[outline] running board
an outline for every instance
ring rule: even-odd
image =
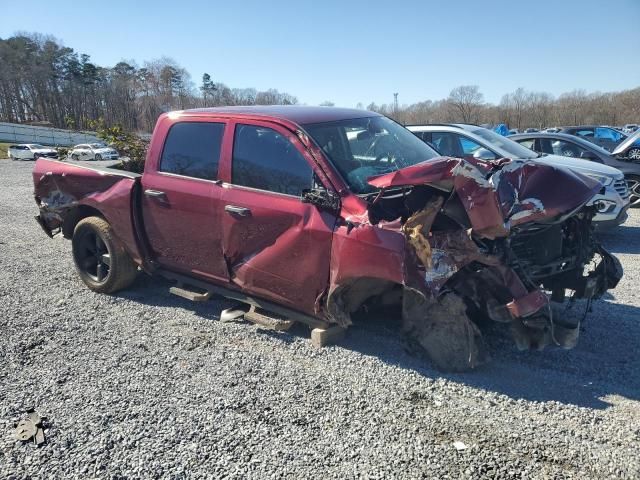
[[[204,281],[166,270],[158,270],[156,273],[166,278],[177,282],[176,286],[170,288],[170,292],[193,301],[204,301],[209,299],[214,294],[218,295],[263,309],[291,320],[303,323],[312,328],[326,329],[330,327],[329,323],[325,321],[260,298],[246,295],[236,290],[222,287]]]
[[[188,289],[183,286],[172,286],[169,291],[173,294],[194,302],[203,302],[209,300],[213,292],[208,291],[203,293]]]

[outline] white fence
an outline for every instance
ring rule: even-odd
[[[6,123],[0,122],[0,142],[13,143],[36,143],[51,146],[62,146],[66,147],[84,143],[95,143],[100,141],[95,135],[89,132],[79,132],[54,128]]]

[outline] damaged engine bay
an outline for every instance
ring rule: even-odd
[[[458,159],[442,159],[449,173],[432,178],[417,166],[371,179],[370,184],[382,187],[378,193],[367,198],[369,227],[402,234],[406,242],[402,292],[394,285],[377,282],[344,291],[337,289],[332,293],[352,298],[329,299],[329,311],[344,322],[345,315],[335,315],[338,305],[348,310],[371,301],[378,306],[395,302],[401,308],[403,330],[411,341],[423,349],[440,369],[462,372],[488,361],[488,353],[479,327],[489,321],[501,323],[508,327],[518,348],[540,350],[549,345],[571,348],[577,344],[581,320],[567,319],[558,307],[578,299],[597,299],[610,288],[614,288],[622,276],[622,268],[618,260],[603,249],[594,237],[591,222],[596,210],[585,201],[594,185],[584,185],[569,208],[562,213],[563,207],[549,208],[552,203],[549,190],[545,195],[530,196],[531,191],[539,189],[535,170],[549,168],[502,160],[495,164],[481,163],[477,165]],[[500,221],[491,224],[485,220],[500,215]],[[415,178],[411,178],[410,170],[415,168]],[[577,185],[582,179],[571,179]]]

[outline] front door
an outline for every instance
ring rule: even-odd
[[[154,260],[164,268],[213,280],[228,281],[228,273],[222,252],[222,230],[220,224],[220,201],[222,188],[217,178],[221,147],[225,129],[225,121],[190,119],[159,127],[160,135],[169,128],[161,154],[146,169],[142,179],[143,190],[142,209],[145,229]]]
[[[222,226],[224,231],[223,250],[233,283],[244,291],[312,315],[315,311],[316,303],[328,286],[332,235],[337,217],[301,200],[302,191],[313,186],[315,163],[295,136],[285,128],[268,122],[248,121],[230,124],[229,128],[234,128],[234,136],[224,177],[227,183],[222,194]]]

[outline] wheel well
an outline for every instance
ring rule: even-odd
[[[365,277],[359,277],[344,281],[339,285],[333,288],[330,292],[327,299],[327,311],[336,323],[346,327],[352,323],[351,315],[366,304],[373,302],[379,306],[388,306],[395,305],[400,306],[404,287],[398,283],[384,279]]]
[[[68,212],[64,219],[62,227],[62,233],[65,239],[71,239],[76,226],[82,219],[93,216],[104,218],[104,217],[100,211],[92,207],[84,205],[77,206]]]

